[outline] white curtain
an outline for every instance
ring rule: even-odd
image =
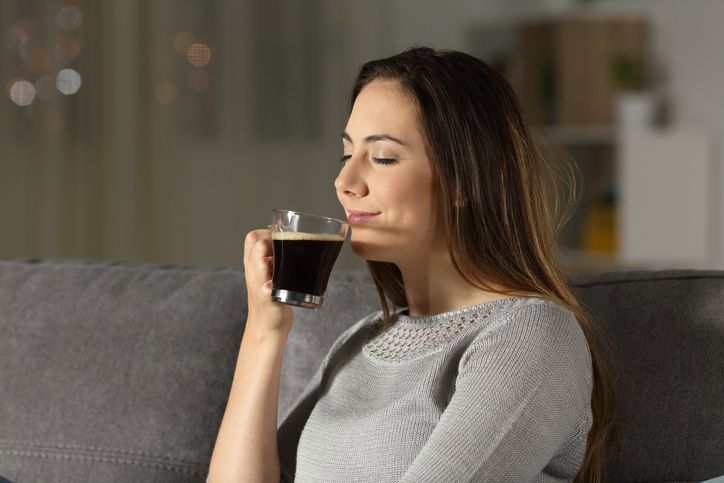
[[[5,88],[0,104],[0,257],[97,258],[186,265],[232,265],[241,263],[243,236],[250,229],[267,225],[271,208],[291,208],[342,217],[331,185],[339,168],[340,136],[346,119],[349,88],[359,66],[368,59],[391,54],[389,29],[393,13],[383,0],[364,2],[328,0],[252,0],[240,1],[164,0],[88,1],[77,4],[83,20],[76,30],[67,31],[60,2],[32,0],[0,1],[0,19],[5,47],[0,52],[0,70]],[[80,74],[81,86],[75,94],[47,93],[36,83],[44,74],[53,79],[63,68],[72,68]],[[175,51],[175,40],[184,47],[182,31],[210,48],[210,62],[198,68],[190,64],[187,56]],[[8,88],[21,78],[38,86],[38,94],[29,106],[15,104]],[[68,48],[68,37],[78,42],[81,51],[72,60],[57,53]],[[338,262],[347,269],[362,266],[347,248]]]

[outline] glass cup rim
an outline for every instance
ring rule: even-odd
[[[296,210],[278,209],[272,209],[272,213],[290,213],[298,215],[302,215],[306,217],[310,217],[324,220],[333,221],[337,222],[344,225],[349,223],[346,221],[331,217],[320,215],[308,213]]]

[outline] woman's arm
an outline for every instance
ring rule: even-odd
[[[293,321],[292,308],[271,302],[271,281],[273,262],[270,230],[249,231],[244,243],[244,261],[248,306],[248,315],[236,366],[230,394],[212,455],[208,477],[209,483],[278,482],[280,478],[280,463],[277,444],[277,410],[283,352]]]
[[[280,478],[280,466],[277,445],[277,411],[281,368],[286,336],[272,337],[257,337],[249,332],[245,332],[241,345],[229,398],[212,456],[208,479],[209,483],[242,482],[278,482]]]

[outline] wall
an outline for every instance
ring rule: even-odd
[[[721,89],[724,84],[724,58],[720,49],[724,42],[724,31],[721,27],[721,21],[724,17],[724,2],[716,0],[699,0],[695,2],[677,2],[673,0],[667,0],[660,5],[649,4],[660,31],[656,44],[659,54],[670,68],[672,100],[676,110],[676,118],[680,124],[690,124],[706,128],[710,132],[714,156],[711,183],[713,196],[711,203],[713,207],[711,222],[711,268],[724,269],[724,153],[721,148],[721,141],[724,137],[724,96]]]

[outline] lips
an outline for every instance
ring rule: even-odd
[[[358,210],[348,209],[350,210],[345,210],[347,215],[348,220],[350,224],[355,224],[362,223],[380,214],[379,212],[371,212],[362,210]]]

